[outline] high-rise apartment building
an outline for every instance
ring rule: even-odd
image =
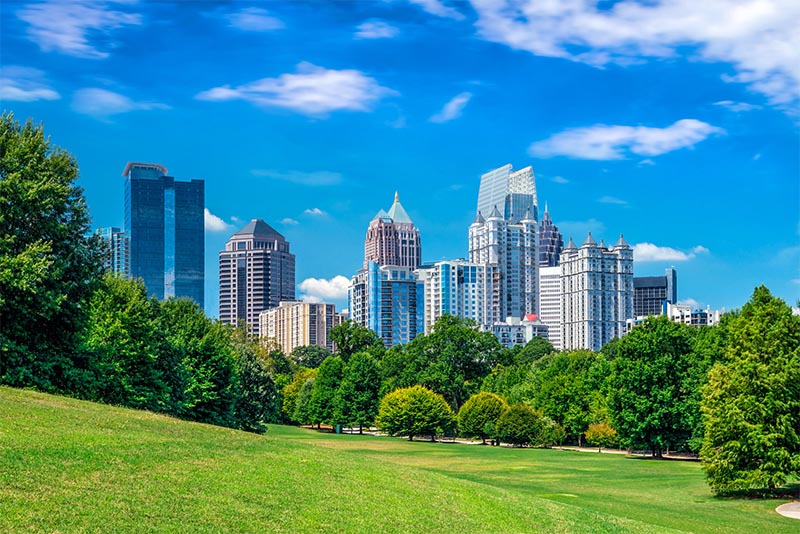
[[[545,210],[542,219],[539,223],[539,263],[540,267],[553,267],[558,266],[559,258],[561,252],[563,248],[563,238],[557,227],[550,218],[549,211],[545,203]]]
[[[496,207],[499,210],[502,218],[508,221],[518,221],[526,217],[538,220],[538,205],[534,174],[531,166],[513,172],[511,163],[482,174],[476,211],[484,217],[488,217]]]
[[[277,307],[262,311],[259,315],[259,333],[261,338],[275,340],[283,350],[284,354],[289,355],[295,348],[305,346],[317,346],[326,348],[333,353],[335,347],[330,336],[330,330],[341,323],[341,316],[335,312],[335,305],[323,303],[289,302],[281,301]]]
[[[663,315],[667,313],[667,304],[677,304],[677,276],[674,268],[666,268],[664,276],[634,277],[633,281],[634,293],[634,317],[642,317]]]
[[[486,325],[505,321],[507,317],[516,317],[520,318],[529,313],[538,313],[538,279],[537,224],[529,210],[518,223],[505,219],[495,206],[485,220],[480,211],[469,229],[469,262],[484,266],[487,282],[487,300]]]
[[[622,336],[626,331],[626,322],[633,317],[633,251],[621,235],[614,248],[607,249],[602,242],[598,245],[590,234],[579,249],[571,238],[560,257],[562,304],[561,309],[561,334],[563,350],[587,349],[596,351],[613,338]]]
[[[390,265],[416,269],[421,261],[421,244],[420,233],[399,201],[399,195],[395,193],[394,201],[387,214],[383,209],[379,211],[370,223],[367,231],[364,248],[364,269],[369,262],[374,261],[380,266]]]
[[[420,267],[417,273],[419,281],[423,289],[423,307],[417,309],[417,314],[424,313],[424,333],[429,334],[434,323],[444,314],[475,320],[480,325],[487,324],[486,316],[487,310],[487,293],[486,266],[459,260],[448,260]]]
[[[295,299],[295,257],[290,251],[290,245],[282,235],[261,219],[253,219],[229,239],[224,250],[219,253],[220,298],[219,307],[220,321],[234,325],[241,321],[247,322],[253,335],[259,335],[259,314],[264,310],[278,306],[281,301],[290,301]]]
[[[351,320],[376,332],[387,348],[400,344],[408,343],[424,330],[423,317],[423,287],[418,282],[415,272],[409,267],[391,266],[379,266],[375,261],[368,261],[367,268],[359,271],[352,279],[349,291],[349,307]]]
[[[126,276],[130,274],[130,239],[126,232],[117,227],[108,227],[104,228],[100,228],[96,231],[103,243],[105,255],[104,256],[104,267],[106,271],[119,274]]]
[[[131,162],[124,168],[125,186],[125,231],[130,239],[130,276],[142,278],[149,292],[160,299],[172,297],[188,297],[194,300],[202,307],[204,303],[204,180],[178,181],[167,175],[167,170],[163,165]]]
[[[561,271],[559,266],[554,267],[539,267],[539,312],[538,316],[542,323],[548,327],[548,339],[556,350],[561,350],[562,346],[561,335]]]

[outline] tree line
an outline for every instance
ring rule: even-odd
[[[0,383],[159,412],[187,419],[263,433],[269,423],[363,427],[376,426],[389,434],[409,437],[455,435],[521,446],[548,446],[563,443],[646,450],[656,457],[671,451],[698,452],[712,489],[718,494],[773,490],[800,476],[800,317],[761,286],[739,312],[725,314],[720,326],[697,329],[652,317],[600,351],[555,351],[548,341],[537,337],[525,346],[506,349],[470,321],[448,316],[440,318],[428,334],[387,350],[376,333],[347,321],[330,332],[338,351],[335,355],[320,347],[299,347],[287,356],[274,346],[256,343],[243,331],[210,319],[188,299],[150,299],[142,282],[102,273],[102,245],[89,234],[89,213],[81,190],[76,185],[78,165],[68,153],[51,146],[40,126],[18,124],[11,114],[3,114],[0,127]]]

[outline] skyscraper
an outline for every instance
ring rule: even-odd
[[[663,315],[667,313],[667,303],[677,304],[677,276],[674,268],[666,268],[664,276],[634,277],[633,281],[634,293],[634,317],[642,317]]]
[[[598,245],[589,233],[585,241],[579,249],[570,238],[560,257],[562,305],[561,310],[561,337],[563,350],[587,349],[597,351],[610,340],[625,333],[627,320],[633,318],[633,251],[621,235],[615,246],[609,250],[602,242]]]
[[[486,266],[459,260],[447,260],[418,268],[418,278],[424,292],[423,297],[424,305],[417,309],[418,314],[424,313],[424,332],[430,333],[432,326],[444,314],[475,320],[480,325],[488,324],[486,320],[487,307],[487,293]]]
[[[563,238],[557,227],[550,218],[548,209],[546,203],[544,213],[542,219],[539,223],[539,267],[553,267],[558,266],[559,256],[563,248]]]
[[[409,267],[414,270],[419,266],[421,259],[421,244],[420,233],[400,203],[398,194],[395,193],[394,201],[388,212],[380,210],[369,224],[365,240],[364,251],[364,268],[367,268],[368,261],[374,261],[380,266],[392,266]]]
[[[317,346],[326,348],[330,351],[334,350],[333,341],[330,337],[330,330],[341,323],[341,316],[336,313],[334,304],[298,302],[280,302],[279,306],[262,311],[259,316],[260,327],[259,332],[261,339],[274,339],[281,347],[285,355],[289,355],[295,348],[303,346]]]
[[[117,227],[98,228],[97,233],[102,240],[105,248],[104,265],[105,270],[111,272],[127,276],[130,274],[130,239],[126,232]]]
[[[125,231],[130,238],[130,276],[142,278],[149,292],[160,299],[172,297],[190,297],[202,307],[204,303],[204,180],[178,181],[167,175],[167,168],[158,164],[129,162],[122,173],[125,178]]]
[[[261,219],[254,219],[229,238],[224,251],[219,252],[220,300],[219,305],[220,321],[234,325],[241,320],[250,326],[252,334],[259,335],[259,314],[264,310],[278,306],[281,301],[290,301],[295,299],[295,256],[290,253],[290,245],[282,235]]]
[[[511,163],[483,174],[481,180],[476,211],[486,218],[491,213],[495,207],[499,210],[502,218],[508,221],[518,221],[527,216],[538,221],[538,205],[534,174],[531,166],[513,172]]]
[[[560,267],[539,267],[539,318],[548,328],[548,339],[556,350],[561,350],[562,346],[561,333],[561,284]]]

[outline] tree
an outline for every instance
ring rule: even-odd
[[[661,458],[663,450],[670,448],[682,448],[687,446],[699,414],[699,384],[707,371],[693,352],[693,340],[694,330],[689,326],[672,322],[665,317],[650,318],[636,327],[616,344],[616,357],[612,364],[609,403],[613,423],[623,444],[630,447],[644,447],[650,449],[654,457]]]
[[[82,189],[75,185],[79,171],[75,159],[65,151],[51,145],[40,126],[34,126],[30,121],[23,126],[16,121],[12,113],[4,113],[0,118],[0,383],[16,386],[32,386],[47,391],[82,392],[91,395],[93,375],[86,355],[79,350],[80,336],[86,321],[89,300],[102,270],[102,250],[97,237],[89,237],[90,219]]]
[[[522,346],[518,353],[514,355],[514,364],[517,365],[533,363],[548,354],[555,352],[555,349],[550,341],[542,337],[534,336],[529,342]]]
[[[308,368],[318,368],[321,363],[328,357],[331,356],[331,352],[324,347],[313,345],[296,347],[291,353],[290,358],[296,365]]]
[[[602,452],[602,447],[609,447],[613,445],[617,442],[617,431],[606,422],[601,422],[599,423],[593,423],[589,424],[586,434],[586,440],[591,444],[598,445],[598,452]]]
[[[334,424],[335,415],[334,408],[334,399],[343,375],[344,367],[344,362],[339,356],[331,356],[324,361],[320,366],[314,383],[313,390],[310,400],[308,410],[311,424],[317,424],[318,428],[321,424]]]
[[[315,380],[315,376],[309,376],[303,383],[299,394],[295,403],[292,419],[299,424],[304,425],[313,424],[310,410],[311,400],[313,393]]]
[[[282,390],[282,410],[283,420],[287,422],[303,423],[295,418],[295,409],[303,387],[306,381],[310,378],[312,379],[316,377],[317,369],[309,369],[302,367],[294,373],[290,383],[284,386]]]
[[[335,353],[339,356],[346,362],[350,356],[358,352],[367,351],[377,357],[381,356],[385,349],[383,342],[375,332],[358,324],[351,320],[346,320],[330,330],[330,338],[334,341]]]
[[[360,352],[352,355],[345,366],[342,380],[336,393],[334,401],[335,420],[345,424],[359,426],[359,434],[363,433],[363,426],[372,424],[377,416],[379,401],[380,375],[377,362],[368,352]]]
[[[542,430],[543,424],[541,415],[528,405],[524,404],[513,404],[498,418],[496,429],[497,435],[501,441],[511,444],[516,447],[531,445],[537,441]]]
[[[460,435],[468,437],[480,437],[485,445],[486,437],[494,437],[496,424],[501,414],[508,409],[508,404],[499,396],[489,392],[481,392],[470,397],[463,405],[458,413],[458,427]]]
[[[281,403],[277,388],[271,375],[263,353],[255,342],[242,335],[234,339],[235,366],[237,377],[237,391],[235,409],[236,426],[243,430],[263,434],[266,430],[266,423],[275,423],[280,422]]]
[[[760,286],[728,326],[728,344],[722,360],[714,365],[709,374],[709,382],[703,389],[702,408],[706,418],[704,441],[700,454],[708,482],[715,493],[773,491],[791,478],[800,476],[800,317],[793,315],[787,303],[771,295],[766,287]]]
[[[413,441],[414,436],[430,435],[431,441],[435,441],[435,436],[443,433],[452,427],[455,419],[454,413],[442,396],[422,386],[417,385],[409,388],[402,388],[389,393],[381,400],[376,425],[390,435],[407,435],[409,439]]]

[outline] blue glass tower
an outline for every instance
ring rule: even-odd
[[[160,299],[175,297],[189,297],[203,307],[204,303],[204,180],[178,181],[167,175],[167,170],[163,165],[144,163],[128,163],[123,173],[125,180],[125,230],[130,238],[130,274],[134,277],[142,278],[149,293]]]

